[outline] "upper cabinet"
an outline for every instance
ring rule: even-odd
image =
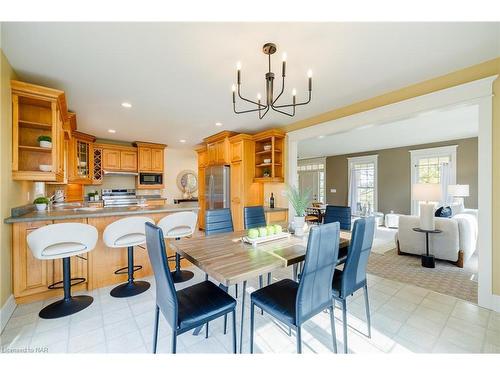
[[[12,175],[14,180],[49,181],[61,183],[64,179],[64,143],[65,133],[64,124],[68,122],[68,114],[65,96],[63,91],[48,88],[13,80],[11,84],[12,96],[13,148]]]
[[[229,137],[236,135],[236,133],[228,131],[224,131],[204,139],[204,142],[207,146],[207,165],[226,165],[230,163],[230,146]]]
[[[150,143],[144,142],[136,142],[133,144],[137,146],[138,154],[138,168],[139,172],[150,172],[163,173],[164,169],[164,150],[167,146],[163,144]]]
[[[118,172],[122,171],[129,172],[137,172],[137,148],[129,146],[124,146],[112,144],[99,144],[94,146],[102,149],[102,168],[103,172],[108,171]]]
[[[255,144],[255,176],[254,181],[259,182],[284,182],[284,178],[285,168],[284,164],[285,160],[285,133],[278,129],[272,129],[254,135],[253,137]]]
[[[93,184],[94,156],[93,145],[95,141],[95,137],[87,134],[76,131],[72,131],[72,136],[69,141],[68,154],[68,181],[72,183],[87,184]]]

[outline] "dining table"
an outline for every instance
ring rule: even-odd
[[[181,239],[170,244],[175,251],[219,283],[220,287],[227,291],[229,286],[242,283],[241,311],[239,352],[242,352],[244,318],[247,281],[283,268],[293,266],[293,278],[297,280],[297,268],[304,261],[307,247],[308,233],[303,236],[288,235],[283,238],[253,245],[242,241],[247,231],[235,231],[221,234],[196,236]],[[345,262],[352,232],[341,230],[339,244],[339,257],[338,264]]]

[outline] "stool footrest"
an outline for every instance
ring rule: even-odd
[[[128,265],[127,267],[123,267],[115,271],[114,274],[128,274]],[[134,273],[139,270],[143,268],[142,265],[134,265],[133,267],[133,271]]]
[[[86,279],[82,277],[78,277],[80,278],[72,278],[70,279],[71,283],[71,287],[86,282]],[[48,289],[63,289],[63,287],[62,285],[64,281],[58,281],[48,286]]]

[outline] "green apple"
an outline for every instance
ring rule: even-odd
[[[282,233],[282,227],[279,225],[275,224],[274,226],[273,224],[275,234],[279,234]]]
[[[259,237],[263,237],[267,236],[268,232],[267,234],[267,228],[265,227],[262,227],[258,228],[259,233]]]
[[[266,227],[267,229],[267,234],[270,235],[274,235],[275,233],[275,229],[273,225],[270,225]]]
[[[258,236],[259,238],[259,231],[257,229],[253,228],[254,229],[249,229],[247,233],[248,238],[253,239],[257,238]]]

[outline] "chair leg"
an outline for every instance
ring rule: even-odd
[[[270,285],[272,281],[272,275],[270,271],[267,275],[267,285]]]
[[[246,294],[247,280],[243,281],[242,294],[241,314],[240,331],[240,338],[239,353],[242,353],[243,339],[243,331],[244,325],[243,327],[244,322],[245,302]]]
[[[301,354],[302,352],[302,348],[301,331],[301,327],[299,326],[297,326],[296,330],[297,348],[297,354]]]
[[[334,353],[338,353],[337,343],[336,334],[335,323],[334,310],[335,306],[335,302],[333,302],[333,305],[331,309],[330,308],[330,313],[331,329],[332,333],[333,347]]]
[[[250,354],[253,354],[253,350],[254,332],[254,310],[255,306],[253,302],[251,303],[250,314],[251,314],[250,319],[250,348],[249,350]]]
[[[153,337],[153,354],[156,354],[157,350],[158,328],[159,330],[159,308],[160,307],[156,306],[155,311],[155,319]]]
[[[174,330],[173,329],[172,336],[172,348],[171,352],[172,354],[176,354],[177,335],[176,331]]]
[[[343,333],[344,349],[344,353],[348,354],[347,333],[347,309],[346,300],[344,299],[342,299],[342,304],[343,324]]]
[[[206,327],[205,338],[207,339],[209,335],[209,322],[206,323]]]
[[[224,315],[224,332],[223,330],[224,336],[227,332],[227,315],[228,314]]]
[[[235,308],[232,312],[232,338],[233,354],[236,354],[237,352],[237,342],[236,323],[236,310]]]
[[[263,288],[263,275],[259,275],[259,289]],[[263,315],[263,310],[261,307],[261,315]]]
[[[235,284],[235,297],[237,300],[238,296],[238,284]]]
[[[366,315],[368,330],[368,337],[371,338],[371,324],[370,313],[369,302],[367,285],[365,285],[364,288],[365,307],[366,311]]]

